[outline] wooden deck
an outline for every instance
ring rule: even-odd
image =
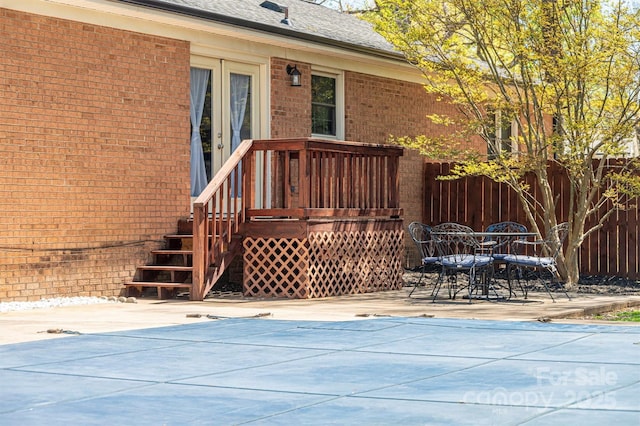
[[[152,263],[138,267],[133,280],[125,284],[128,294],[139,295],[147,288],[155,288],[159,298],[169,298],[188,290],[191,300],[202,300],[237,255],[243,257],[243,293],[248,296],[302,298],[312,298],[395,289],[402,287],[403,223],[398,194],[398,167],[402,149],[392,146],[303,138],[304,139],[247,140],[242,143],[194,203],[193,221],[179,222],[177,233],[165,236],[164,248],[151,251]]]
[[[402,149],[392,146],[304,138],[300,139],[259,140],[244,141],[194,204],[193,245],[193,286],[190,299],[201,300],[230,262],[230,255],[242,252],[244,265],[243,276],[244,295],[304,298],[360,293],[399,288],[402,284],[403,225],[399,197],[398,167]],[[241,236],[242,247],[234,246],[234,237]]]

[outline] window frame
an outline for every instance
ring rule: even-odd
[[[345,135],[344,126],[344,77],[341,71],[320,67],[312,67],[310,82],[313,76],[317,76],[331,78],[335,79],[335,135],[313,133],[313,128],[311,128],[311,136],[321,138],[328,139],[343,140]],[[311,114],[313,114],[313,99],[311,100]],[[313,115],[311,117],[311,122],[313,122]]]
[[[492,131],[488,135],[487,156],[488,160],[493,160],[497,158],[500,153],[508,153],[513,154],[518,152],[517,139],[518,141],[518,124],[516,118],[512,119],[509,125],[510,132],[508,135],[504,134],[507,127],[502,125],[502,110],[498,110],[489,114],[491,115],[494,121]],[[508,144],[509,149],[505,149],[505,144]]]

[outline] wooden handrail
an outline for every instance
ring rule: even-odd
[[[315,138],[285,138],[279,139],[253,140],[253,146],[255,150],[287,150],[291,151],[312,150],[330,152],[367,152],[368,155],[385,156],[393,155],[398,156],[403,156],[403,148],[399,146],[359,142],[347,141],[330,140]]]
[[[246,140],[242,142],[195,201],[193,207],[193,281],[191,295],[192,300],[202,300],[222,269],[235,234],[239,233],[245,221],[268,217],[298,219],[319,218],[368,219],[380,217],[398,217],[403,214],[399,206],[399,158],[403,153],[403,148],[395,146],[308,138],[291,138],[266,140]]]
[[[230,157],[216,174],[211,181],[194,202],[194,206],[202,206],[210,201],[214,194],[231,174],[244,157],[247,152],[253,147],[253,140],[244,140],[233,153]]]
[[[245,182],[244,175],[240,176],[241,163],[252,147],[253,140],[245,140],[237,148],[194,202],[193,209],[193,223],[192,290],[189,297],[193,300],[203,300],[206,293],[214,284],[214,275],[212,267],[222,267],[218,264],[222,255],[232,242],[233,234],[237,232],[241,223],[244,219],[242,197],[238,207],[238,199],[234,196],[239,193],[238,181]]]

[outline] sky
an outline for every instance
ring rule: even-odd
[[[373,4],[373,0],[342,0],[343,2],[343,6],[348,6],[354,8],[354,9],[361,8],[367,4],[367,3],[372,4]],[[627,0],[627,3],[635,7],[640,7],[640,0]]]
[[[355,8],[357,7],[361,7],[367,3],[367,0],[343,0],[343,4],[346,6],[350,6]],[[373,1],[370,2],[373,3]]]
[[[342,3],[343,7],[349,7],[353,9],[361,9],[369,3],[371,5],[375,2],[372,0],[342,0]]]

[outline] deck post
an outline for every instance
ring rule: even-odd
[[[308,149],[303,149],[299,151],[299,184],[299,192],[298,205],[297,207],[301,208],[305,208],[310,206],[309,202],[310,192],[310,179],[308,165],[308,159],[307,157],[308,153]]]
[[[204,292],[207,258],[206,260],[207,229],[205,209],[204,206],[194,204],[193,219],[193,247],[192,264],[193,268],[192,275],[192,290],[190,293],[190,299],[200,301],[204,300]]]

